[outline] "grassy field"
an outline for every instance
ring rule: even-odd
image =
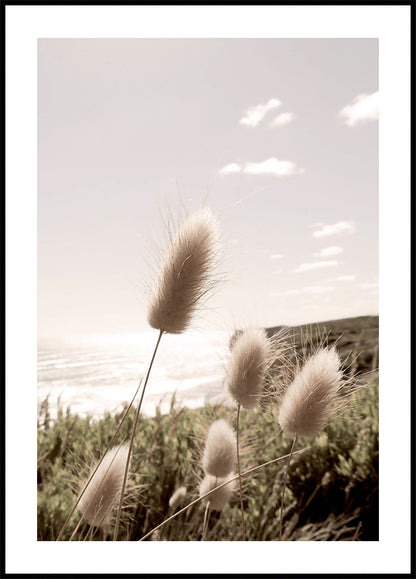
[[[351,396],[343,410],[315,440],[299,439],[295,449],[310,448],[292,459],[285,497],[283,540],[378,540],[378,382],[376,368],[378,364],[378,318],[366,317],[330,322],[317,326],[308,326],[309,334],[321,336],[323,325],[329,333],[328,343],[336,342],[342,358],[350,365],[348,373],[368,373],[362,387]],[[177,487],[186,486],[185,506],[198,496],[198,485],[203,473],[200,462],[206,429],[216,418],[223,417],[235,425],[235,410],[229,407],[209,406],[196,410],[176,408],[174,400],[168,414],[140,420],[134,446],[128,490],[128,499],[124,508],[119,540],[138,540],[173,513],[168,501]],[[120,416],[107,415],[99,421],[72,415],[70,410],[60,411],[56,422],[49,419],[48,405],[46,400],[38,418],[38,540],[55,540],[94,461],[100,457],[117,426]],[[279,540],[280,507],[285,466],[283,461],[265,467],[243,479],[247,540]],[[241,421],[244,443],[243,470],[286,454],[290,451],[291,440],[280,431],[276,417],[276,405],[271,398],[255,411],[242,411]],[[221,512],[212,511],[208,523],[207,540],[241,540],[241,519],[238,492]],[[152,539],[163,540],[201,540],[204,510],[202,504],[198,503],[166,525]],[[292,338],[298,351],[306,348],[302,344],[305,327],[291,329]],[[121,443],[131,430],[133,416],[129,414],[116,440]],[[81,516],[76,511],[64,535],[63,540],[69,539]],[[93,540],[111,540],[111,529],[100,530],[93,535]],[[86,537],[88,525],[81,526],[74,538],[79,541]]]

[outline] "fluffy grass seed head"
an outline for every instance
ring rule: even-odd
[[[233,343],[230,362],[227,369],[225,381],[226,388],[232,397],[246,409],[255,408],[262,391],[267,370],[269,365],[270,353],[271,352],[270,343],[264,330],[256,329],[247,329],[239,335]]]
[[[89,484],[78,505],[78,507],[83,515],[85,520],[91,525],[98,527],[106,526],[110,522],[112,514],[112,508],[116,502],[121,490],[128,453],[128,444],[112,447],[106,454]]]
[[[175,490],[175,491],[172,495],[169,500],[169,507],[173,509],[175,509],[183,504],[187,494],[187,490],[185,486],[182,486]]]
[[[197,307],[201,305],[201,300],[212,290],[215,283],[215,269],[218,260],[219,244],[220,235],[217,220],[208,208],[203,208],[187,216],[175,235],[171,235],[169,245],[160,266],[155,285],[151,292],[148,308],[148,321],[151,327],[167,333],[178,334],[183,332],[189,327]]]
[[[283,396],[278,418],[279,423],[284,432],[299,436],[313,437],[327,425],[336,399],[342,384],[342,375],[340,358],[335,349],[324,348],[319,350],[307,360],[303,367],[297,373]]]
[[[209,508],[213,510],[222,510],[230,500],[235,489],[235,481],[232,481],[209,495],[204,499],[202,501],[203,505],[209,503]],[[199,489],[200,497],[204,495],[226,481],[233,478],[234,474],[230,473],[229,475],[223,478],[218,478],[207,474],[201,482]]]
[[[205,472],[215,477],[224,477],[233,471],[236,458],[236,438],[234,432],[227,422],[223,419],[220,419],[211,424],[207,434],[204,452],[202,460],[202,465]]]

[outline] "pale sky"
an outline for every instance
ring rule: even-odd
[[[41,336],[64,336],[70,333],[117,333],[147,331],[145,290],[154,243],[162,240],[163,229],[160,215],[167,203],[174,213],[179,205],[178,189],[185,205],[191,210],[206,202],[220,219],[227,257],[222,268],[228,275],[198,322],[198,327],[223,330],[248,324],[262,326],[303,323],[378,313],[378,41],[371,39],[170,40],[158,39],[42,39],[38,41],[38,331]]]

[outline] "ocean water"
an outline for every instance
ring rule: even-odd
[[[144,378],[158,335],[157,331],[153,333],[112,336],[100,335],[71,336],[64,339],[40,339],[38,343],[38,409],[47,396],[52,417],[56,414],[58,404],[65,408],[70,406],[72,412],[83,416],[90,415],[97,419],[107,411],[114,412],[120,409],[124,403],[131,400],[141,377]],[[225,333],[197,333],[193,332],[177,336],[163,335],[147,386],[142,408],[143,414],[153,416],[158,405],[163,413],[169,411],[173,394],[178,406],[199,407],[208,402],[228,400],[223,387],[225,361],[228,353],[229,335]]]

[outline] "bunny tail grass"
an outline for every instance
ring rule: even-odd
[[[173,493],[169,500],[169,507],[174,510],[175,509],[183,504],[185,500],[187,494],[187,490],[185,486],[181,486]]]
[[[215,282],[212,274],[216,266],[219,246],[219,230],[217,221],[208,208],[203,208],[189,215],[182,224],[175,235],[170,236],[170,243],[160,267],[156,282],[152,291],[148,308],[148,321],[151,327],[167,333],[178,334],[183,332],[189,327],[196,309],[204,296],[212,290]]]
[[[234,473],[230,473],[227,477],[218,478],[210,475],[205,476],[200,485],[199,491],[202,502],[207,505],[208,509],[217,510],[222,510],[229,501],[234,491],[235,481]],[[208,498],[204,498],[209,491],[214,491]],[[225,486],[222,486],[223,482]]]
[[[246,409],[254,408],[262,391],[271,353],[271,344],[264,330],[254,329],[247,329],[240,334],[236,339],[232,347],[231,359],[227,371],[225,382],[227,390],[234,399]]]
[[[120,496],[119,505],[117,513],[116,521],[113,538],[113,541],[116,541],[117,539],[119,529],[122,505],[124,499],[124,495],[128,471],[127,466],[130,462],[133,444],[141,408],[143,400],[146,387],[153,364],[163,332],[161,329],[158,337],[151,360],[149,366],[145,379],[139,403],[137,408],[133,425],[133,429],[128,451],[128,458],[123,480]]]
[[[340,367],[340,358],[334,348],[328,349],[321,349],[310,358],[296,375],[293,381],[287,389],[283,397],[278,417],[279,423],[283,431],[293,435],[313,437],[327,425],[336,399],[342,384],[342,373]]]
[[[237,455],[238,473],[241,474],[240,461],[239,427],[241,406],[247,409],[254,408],[262,391],[271,353],[271,344],[264,330],[254,329],[247,329],[237,336],[232,346],[231,359],[227,371],[225,381],[227,390],[237,403]],[[242,486],[241,475],[239,481],[240,500],[242,524],[242,532],[243,540],[246,540]]]
[[[235,435],[232,429],[224,419],[220,419],[212,423],[208,431],[202,463],[203,468],[206,473],[216,477],[223,477],[231,473],[234,469],[236,449],[236,440]]]
[[[56,540],[59,541],[62,537],[64,532],[68,525],[71,518],[88,487],[93,477],[97,471],[114,441],[132,406],[140,388],[142,380],[140,378],[139,384],[134,394],[132,399],[122,417],[103,454],[101,458],[98,462],[94,470],[87,481],[87,482],[82,491],[79,495],[75,504],[68,516]]]
[[[128,449],[127,445],[120,445],[109,450],[106,454],[99,467],[95,470],[95,474],[91,477],[89,486],[80,501],[78,507],[84,518],[91,526],[100,527],[107,525],[110,521],[112,508],[118,497],[122,484],[124,473],[129,468],[128,457]]]

